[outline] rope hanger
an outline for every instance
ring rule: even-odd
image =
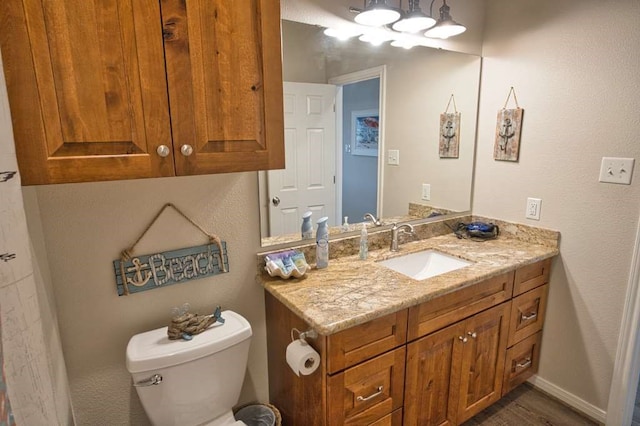
[[[452,103],[453,101],[454,111],[456,114],[458,113],[455,101],[454,95],[452,94],[451,93],[447,106],[445,110],[445,114],[448,113],[451,103]]]
[[[510,99],[512,93],[516,106],[517,109],[520,109],[515,91],[513,86],[511,86],[506,100],[504,105],[503,110],[505,110],[507,109],[507,105]]]

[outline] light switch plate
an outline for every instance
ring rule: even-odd
[[[387,161],[389,165],[399,165],[399,150],[388,150],[388,161]]]
[[[599,180],[600,182],[629,185],[631,182],[635,159],[631,158],[602,157],[602,159]]]

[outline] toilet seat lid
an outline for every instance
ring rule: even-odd
[[[129,373],[136,373],[174,366],[216,353],[243,341],[251,337],[252,331],[250,324],[244,317],[232,311],[228,310],[222,312],[222,316],[225,320],[224,324],[216,323],[201,333],[193,336],[193,340],[169,340],[167,333],[168,326],[135,335],[129,341],[126,351],[126,363]]]

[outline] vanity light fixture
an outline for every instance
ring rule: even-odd
[[[369,26],[383,26],[397,21],[401,16],[401,11],[398,9],[387,5],[386,0],[369,0],[369,4],[367,6],[365,1],[365,8],[359,11],[359,12],[354,19],[356,23]]]
[[[408,0],[409,6],[408,10],[403,18],[393,23],[392,28],[393,30],[401,32],[416,33],[434,26],[436,24],[436,20],[430,16],[426,15],[421,9],[419,5],[419,0]]]
[[[466,31],[466,27],[456,22],[451,18],[450,11],[450,7],[446,4],[446,0],[443,0],[443,5],[439,8],[440,17],[435,25],[426,31],[424,35],[431,38],[438,38],[445,39],[462,33]],[[433,2],[432,0],[431,6],[433,6]]]
[[[325,35],[336,38],[339,40],[344,41],[348,40],[363,33],[359,32],[355,32],[342,29],[327,28],[323,31]]]

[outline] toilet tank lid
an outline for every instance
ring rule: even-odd
[[[167,333],[168,326],[135,335],[129,341],[126,351],[126,364],[129,372],[136,373],[174,366],[200,358],[223,350],[251,337],[252,331],[250,324],[244,317],[232,311],[228,310],[222,312],[222,316],[225,320],[224,324],[216,323],[201,333],[193,336],[193,340],[169,340]]]

